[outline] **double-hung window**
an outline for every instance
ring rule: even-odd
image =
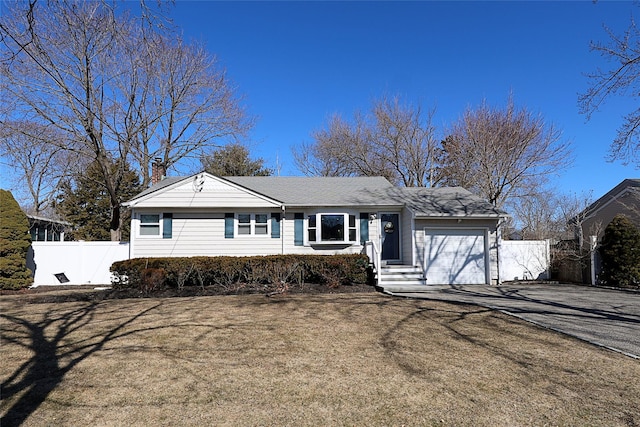
[[[140,236],[159,236],[160,232],[160,214],[140,214]]]
[[[254,233],[256,235],[267,235],[268,233],[268,215],[266,214],[255,214]]]
[[[269,214],[261,214],[239,213],[237,217],[238,235],[268,235],[269,231]]]
[[[310,244],[319,243],[347,243],[356,242],[357,238],[356,218],[355,215],[345,214],[331,214],[323,214],[309,215],[307,223],[307,236]]]
[[[238,235],[250,235],[251,233],[251,214],[238,214]]]
[[[161,237],[164,239],[172,239],[172,229],[173,213],[165,213],[159,214],[155,213],[153,214],[140,214],[139,219],[139,236],[152,237]]]

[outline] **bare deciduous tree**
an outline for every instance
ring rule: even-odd
[[[59,141],[64,137],[54,127],[23,121],[4,123],[0,130],[0,154],[7,168],[11,168],[14,172],[5,178],[13,179],[16,196],[20,198],[26,211],[34,215],[53,214],[51,207],[61,180],[66,176],[79,164],[79,160],[73,151],[63,149],[60,145],[51,143],[51,141]]]
[[[111,206],[111,240],[120,240],[120,195],[117,191],[126,172],[123,168],[111,169],[112,164],[126,165],[131,158],[137,162],[145,182],[149,179],[148,164],[151,158],[161,157],[168,168],[191,156],[196,160],[204,148],[218,145],[221,137],[233,137],[243,133],[249,126],[223,71],[218,70],[214,61],[201,47],[184,44],[167,25],[158,25],[153,16],[145,14],[143,19],[116,11],[115,4],[107,2],[77,2],[73,1],[41,2],[32,0],[7,4],[0,20],[0,38],[3,45],[0,68],[3,97],[0,106],[0,124],[4,126],[17,118],[56,128],[64,137],[51,143],[63,149],[78,150],[86,159],[99,163]]]
[[[332,116],[325,128],[312,133],[313,142],[301,144],[293,150],[294,160],[299,170],[308,175],[337,176],[384,176],[392,182],[406,186],[435,186],[441,179],[438,166],[439,142],[435,135],[435,129],[431,122],[434,111],[430,111],[425,115],[420,106],[402,104],[398,97],[386,98],[374,102],[369,115],[355,114],[350,124],[338,116]]]
[[[180,40],[170,41],[168,37],[157,35],[155,39],[149,39],[150,48],[143,58],[138,78],[122,89],[132,99],[140,99],[131,118],[139,131],[133,134],[132,145],[132,155],[141,168],[144,186],[150,182],[150,164],[152,159],[161,158],[167,168],[186,158],[200,159],[203,153],[213,148],[219,148],[223,141],[237,142],[237,137],[244,135],[252,124],[241,107],[232,87],[224,72],[218,69],[216,62],[203,47],[196,44],[186,44]],[[122,116],[131,113],[123,111]]]
[[[591,42],[590,48],[612,64],[610,68],[606,69],[599,68],[587,75],[591,83],[588,89],[579,96],[578,100],[581,113],[585,114],[588,120],[609,98],[617,95],[630,96],[637,100],[640,95],[638,88],[640,81],[640,31],[632,18],[630,25],[622,35],[618,35],[610,29],[605,27],[608,37],[607,42]],[[609,161],[620,160],[625,164],[634,163],[640,167],[640,107],[624,116],[622,124],[619,128],[616,137],[610,146],[609,155]]]
[[[485,101],[476,109],[468,108],[457,122],[452,127],[450,135],[444,142],[445,160],[444,165],[447,184],[462,186],[484,198],[496,206],[501,208],[518,198],[538,194],[550,175],[554,175],[568,166],[571,159],[570,144],[562,139],[561,132],[551,125],[547,125],[541,115],[534,114],[524,108],[517,108],[514,102],[510,96],[504,109],[490,107]]]
[[[559,216],[557,200],[551,192],[543,191],[539,193],[523,199],[513,207],[513,214],[518,220],[520,227],[521,238],[524,240],[532,240],[557,239],[562,233],[564,226]]]

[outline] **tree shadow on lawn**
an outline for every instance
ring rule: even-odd
[[[552,309],[569,310],[572,317],[595,318],[602,318],[613,321],[634,324],[640,324],[640,317],[634,314],[622,313],[611,310],[586,307],[555,301],[548,299],[537,298],[524,295],[520,289],[511,289],[500,287],[496,287],[497,293],[491,293],[473,290],[470,286],[461,286],[451,285],[450,289],[442,290],[443,293],[451,295],[459,295],[467,297],[472,297],[474,301],[459,300],[463,303],[475,304],[496,309],[507,310],[511,313],[516,314],[559,314]],[[513,301],[527,303],[522,306],[507,305],[503,306],[499,305],[501,301]],[[435,301],[439,298],[433,298]]]
[[[67,373],[88,357],[104,348],[105,344],[115,339],[140,332],[141,329],[123,331],[124,328],[159,307],[160,303],[121,320],[117,325],[105,332],[98,333],[77,342],[69,343],[69,336],[89,324],[95,317],[99,303],[94,302],[71,311],[65,311],[59,315],[53,310],[48,311],[40,322],[31,322],[22,318],[5,314],[0,314],[3,321],[3,328],[2,340],[31,351],[33,355],[23,363],[1,384],[3,400],[8,401],[13,397],[20,394],[19,398],[10,406],[0,421],[1,426],[19,426],[45,401],[48,396],[62,381]],[[48,330],[54,330],[53,336]],[[10,329],[12,334],[6,334]]]
[[[94,354],[104,349],[107,344],[115,340],[139,333],[167,327],[137,327],[141,319],[162,307],[167,308],[174,303],[181,304],[183,298],[154,301],[147,299],[152,305],[125,316],[115,308],[111,309],[115,323],[106,330],[98,330],[79,339],[72,335],[87,328],[97,317],[105,314],[102,298],[95,301],[93,296],[81,296],[91,300],[79,302],[77,295],[70,299],[81,305],[74,309],[68,310],[59,305],[45,311],[39,321],[28,320],[25,316],[0,313],[1,338],[5,346],[9,344],[19,347],[31,353],[30,358],[18,366],[1,384],[4,416],[0,419],[0,426],[14,426],[21,425],[45,402],[48,397],[62,382],[67,374],[83,361]],[[322,313],[322,307],[332,300],[331,296],[320,295],[297,295],[292,298],[286,295],[270,298],[239,298],[230,295],[227,304],[248,307],[254,306],[290,304],[295,307],[298,297],[307,302],[303,307],[309,311],[309,303],[315,306],[316,315]],[[348,298],[361,304],[370,304],[370,296],[376,293],[354,293]],[[48,298],[27,300],[26,305],[52,302]],[[375,297],[376,303],[388,304],[393,300],[385,298],[378,301]],[[138,304],[140,299],[134,299],[133,303]],[[209,298],[206,296],[190,298]],[[60,304],[57,299],[53,304]]]

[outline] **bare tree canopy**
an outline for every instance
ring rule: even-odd
[[[112,169],[111,164],[126,165],[132,160],[141,173],[144,185],[150,180],[149,162],[159,156],[168,168],[190,158],[198,159],[205,148],[215,146],[244,134],[251,125],[223,71],[217,67],[217,63],[201,46],[184,43],[170,27],[146,12],[139,18],[126,11],[116,11],[116,3],[64,1],[48,2],[32,0],[5,3],[0,23],[0,39],[3,46],[0,62],[2,99],[0,103],[0,122],[4,134],[19,131],[12,126],[16,119],[54,128],[63,138],[49,142],[63,149],[79,153],[89,162],[96,161],[100,167],[111,205],[111,234],[114,241],[120,237],[120,204],[123,200],[117,190],[126,172],[124,168]]]
[[[55,216],[51,208],[62,178],[68,175],[78,166],[79,160],[74,152],[61,148],[61,144],[52,144],[51,141],[62,141],[63,137],[57,128],[24,121],[11,122],[9,126],[0,126],[0,157],[7,159],[5,166],[12,169],[14,173],[9,177],[5,176],[5,179],[13,178],[16,189],[15,194],[24,204],[23,208],[29,213],[36,215],[42,215]]]
[[[609,37],[605,42],[591,42],[590,48],[611,63],[611,67],[604,69],[599,68],[587,74],[590,81],[590,87],[578,97],[580,111],[589,119],[608,99],[617,95],[628,96],[638,100],[640,96],[640,32],[633,19],[630,25],[622,35],[615,34],[611,29],[604,27]],[[622,124],[618,129],[616,137],[610,146],[609,155],[609,161],[619,160],[625,164],[634,163],[640,168],[640,106],[623,117]]]
[[[511,95],[505,108],[494,108],[483,102],[477,109],[468,108],[458,121],[453,124],[449,137],[443,143],[445,155],[444,164],[444,171],[447,185],[458,185],[464,187],[486,199],[498,207],[502,207],[518,198],[539,193],[550,175],[556,174],[570,165],[571,157],[570,144],[562,139],[561,131],[546,123],[541,115],[537,115],[524,108],[517,108]]]
[[[438,168],[439,144],[432,121],[434,111],[423,112],[420,106],[403,104],[399,97],[384,97],[373,102],[370,113],[366,115],[357,113],[351,122],[347,122],[337,115],[330,118],[325,128],[312,133],[313,142],[303,143],[293,150],[294,161],[299,170],[307,175],[334,176],[383,176],[394,183],[406,186],[435,186],[441,179]]]

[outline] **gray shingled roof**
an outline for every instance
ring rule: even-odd
[[[272,177],[222,177],[225,179],[266,196],[292,206],[342,206],[365,205],[384,206],[402,204],[396,199],[388,196],[388,190],[394,188],[385,178],[381,177]]]
[[[411,188],[395,187],[383,177],[273,177],[228,176],[222,178],[245,188],[290,206],[302,207],[357,206],[406,206],[414,212],[417,217],[460,216],[495,217],[507,215],[486,201],[459,187],[441,188]],[[140,198],[190,177],[167,177],[139,194],[133,200]]]
[[[508,215],[504,212],[496,208],[490,203],[461,187],[446,187],[442,188],[401,188],[404,198],[406,206],[412,210],[417,217],[461,216],[470,217],[498,217]]]
[[[419,217],[457,216],[496,217],[507,215],[506,213],[497,209],[491,204],[461,187],[437,188],[413,188],[395,187],[382,177],[223,177],[230,181],[291,206],[407,206]]]

